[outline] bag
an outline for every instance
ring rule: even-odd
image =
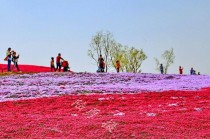
[[[4,58],[4,61],[8,61],[8,56]]]

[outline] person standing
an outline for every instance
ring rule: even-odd
[[[105,68],[106,64],[104,61],[104,59],[102,59],[102,71],[100,72],[105,72]]]
[[[104,60],[102,56],[101,54],[100,57],[98,59],[98,72],[104,72],[104,66],[103,68]]]
[[[9,73],[11,70],[11,63],[12,59],[11,54],[10,52],[9,55],[7,57],[8,66],[7,67]]]
[[[180,65],[179,68],[179,74],[183,74],[183,69]]]
[[[195,70],[192,68],[191,67],[190,74],[191,75],[193,75]]]
[[[15,66],[19,72],[20,70],[19,69],[18,62],[19,56],[20,55],[16,56],[16,52],[13,52],[12,62],[13,60],[14,64],[14,67],[13,65],[12,72]]]
[[[51,57],[50,65],[51,69],[51,73],[53,70],[56,71],[54,64],[54,57]]]
[[[120,70],[120,65],[121,67],[120,62],[118,59],[116,62],[116,70],[118,74]]]
[[[56,72],[59,68],[59,73],[61,70],[61,60],[65,60],[61,57],[61,54],[59,52],[58,55],[56,58]]]
[[[8,61],[8,55],[11,54],[11,48],[7,48],[9,49],[6,51],[6,58],[5,56],[4,61]]]
[[[160,64],[160,71],[162,75],[164,73],[163,64]]]

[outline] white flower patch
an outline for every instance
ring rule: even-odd
[[[178,110],[184,111],[188,110],[186,109],[188,108],[182,108]]]
[[[194,108],[194,110],[199,111],[197,112],[202,112],[202,108]]]
[[[156,113],[146,113],[147,116],[152,117],[156,116]]]
[[[99,102],[100,101],[106,100],[106,98],[98,98]]]
[[[114,114],[114,116],[124,116],[126,114],[122,112],[117,112],[119,113]]]
[[[168,105],[170,107],[175,107],[179,105],[177,103],[173,103]]]
[[[79,115],[77,114],[71,114],[71,116],[76,117]]]
[[[107,97],[109,98],[98,98],[99,101],[109,100],[113,100],[115,98],[111,97]]]
[[[171,99],[178,99],[180,97],[171,97]]]

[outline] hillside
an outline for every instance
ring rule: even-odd
[[[176,75],[142,74],[124,73],[117,74],[115,73],[106,73],[102,74],[92,73],[73,73],[69,72],[65,73],[49,73],[22,74],[6,76],[0,76],[0,115],[1,119],[0,126],[0,138],[51,138],[74,139],[83,138],[87,139],[100,138],[158,138],[210,138],[210,76],[200,75],[202,76]]]
[[[48,67],[43,66],[31,65],[19,65],[19,69],[23,72],[33,72],[31,73],[40,72],[49,72],[50,70],[50,68]],[[1,73],[3,69],[3,72],[6,72],[7,70],[7,65],[5,64],[0,64],[0,71]],[[16,67],[14,71],[17,72]],[[10,66],[13,67],[13,65]]]

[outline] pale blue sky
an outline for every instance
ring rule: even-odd
[[[175,62],[169,69],[169,73],[178,73],[178,65],[184,66],[184,73],[188,74],[191,67],[193,67],[202,74],[210,74],[210,0],[0,0],[0,63],[4,63],[3,59],[7,48],[11,47],[17,51],[21,56],[19,63],[22,64],[44,65],[48,67],[51,55],[55,57],[59,51],[65,59],[69,60],[72,70],[77,71],[84,71],[95,72],[98,68],[92,64],[91,59],[87,56],[87,52],[92,36],[97,32],[101,30],[112,32],[116,40],[122,44],[143,49],[149,58],[143,63],[142,68],[143,72],[150,73],[156,73],[154,57],[160,57],[164,50],[174,48],[176,57]]]

